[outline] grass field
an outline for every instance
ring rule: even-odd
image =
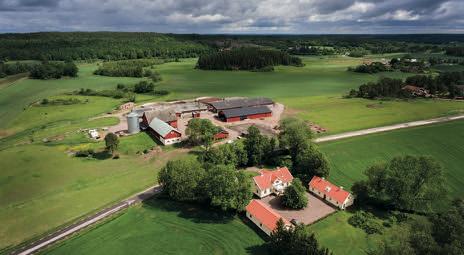
[[[232,216],[226,217],[221,213],[217,214],[213,211],[186,204],[180,204],[158,199],[152,199],[140,207],[131,208],[125,213],[105,224],[101,225],[85,234],[73,238],[43,253],[50,254],[165,254],[255,254],[266,254],[261,246],[265,242],[258,234],[236,217]]]
[[[464,159],[463,155],[464,147],[464,121],[455,121],[451,122],[433,125],[399,130],[383,133],[345,139],[337,141],[319,144],[321,149],[329,159],[331,167],[330,179],[339,185],[349,188],[356,181],[364,178],[363,171],[370,165],[380,162],[385,162],[395,156],[408,154],[417,155],[428,155],[433,157],[441,163],[445,171],[446,182],[450,197],[455,198],[464,196],[464,192],[462,188],[464,185],[464,171],[463,173]]]

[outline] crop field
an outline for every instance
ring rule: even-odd
[[[448,192],[451,198],[463,197],[464,193],[462,189],[464,182],[464,173],[461,168],[464,164],[463,150],[464,152],[464,121],[454,121],[433,125],[399,130],[383,133],[345,139],[337,141],[324,143],[320,144],[320,148],[328,158],[331,166],[331,170],[330,179],[339,185],[349,188],[356,181],[364,178],[363,171],[368,167],[379,162],[385,162],[395,156],[408,154],[415,155],[428,155],[433,157],[440,162],[444,170]]]
[[[252,229],[235,216],[226,216],[222,213],[216,213],[210,210],[206,210],[194,205],[182,204],[159,199],[152,199],[142,206],[130,209],[125,213],[114,219],[91,230],[84,234],[76,236],[45,252],[47,254],[146,254],[249,254],[266,254],[262,247],[263,239]]]

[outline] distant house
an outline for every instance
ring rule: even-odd
[[[267,196],[271,194],[278,194],[276,195],[282,194],[285,188],[290,185],[294,178],[290,172],[287,167],[282,167],[272,171],[264,169],[259,171],[259,175],[254,177],[253,176],[254,186],[254,192],[258,197],[262,198]]]
[[[90,137],[93,139],[99,139],[100,137],[99,132],[95,129],[90,129],[88,132]]]
[[[406,85],[401,89],[409,93],[410,95],[418,97],[429,97],[430,95],[428,91],[424,88],[411,85]]]
[[[181,142],[181,134],[178,130],[167,123],[157,118],[153,118],[155,119],[152,119],[148,126],[147,130],[154,136],[162,143],[165,145],[167,145]]]
[[[219,101],[217,101],[206,103],[209,105],[209,109],[214,112],[217,112],[230,109],[249,107],[260,106],[266,106],[273,105],[274,103],[271,99],[267,98],[242,98],[240,99],[231,99]]]
[[[135,104],[133,102],[130,102],[120,105],[119,109],[122,110],[128,110],[134,108]]]
[[[282,219],[287,227],[291,226],[291,223],[279,214],[273,210],[268,206],[259,200],[253,199],[246,207],[246,216],[263,231],[270,236],[275,229],[277,225],[278,219]]]
[[[339,187],[333,184],[326,180],[322,177],[314,176],[309,184],[309,191],[310,191],[317,196],[325,200],[331,204],[341,209],[344,209],[354,203],[354,196],[347,191],[342,188],[344,187]]]
[[[151,121],[155,118],[157,118],[175,128],[177,128],[177,121],[178,117],[177,117],[175,112],[167,110],[165,111],[155,110],[151,110],[153,111],[147,111],[143,113],[142,117],[142,121],[143,125],[148,126]]]
[[[266,106],[256,106],[252,107],[248,107],[238,108],[223,110],[219,111],[218,116],[221,119],[226,122],[232,122],[239,121],[247,119],[255,119],[260,118],[271,117],[272,115],[272,110],[271,110]]]

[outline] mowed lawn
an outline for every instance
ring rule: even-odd
[[[395,156],[399,156],[408,154],[415,155],[426,155],[431,156],[440,162],[443,167],[446,179],[446,184],[450,198],[464,197],[464,173],[463,169],[464,163],[464,121],[453,121],[434,125],[411,128],[382,133],[350,138],[332,142],[322,143],[319,145],[321,150],[326,154],[331,166],[330,180],[349,189],[354,182],[364,178],[363,173],[367,167],[380,162],[385,162]]]
[[[202,209],[195,205],[184,204],[158,199],[152,199],[142,206],[131,208],[125,213],[110,221],[99,226],[94,229],[63,242],[63,243],[44,252],[44,254],[144,254],[224,254],[266,254],[262,247],[263,239],[251,228],[245,224],[236,216],[225,216],[221,213],[217,213],[208,209]]]

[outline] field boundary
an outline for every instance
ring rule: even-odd
[[[457,120],[464,119],[464,113],[459,115],[449,116],[430,119],[424,120],[415,121],[403,123],[380,127],[366,129],[355,131],[348,132],[332,135],[325,136],[317,138],[314,141],[317,143],[326,142],[343,139],[353,137],[360,136],[389,131],[400,129],[415,127],[434,124],[439,123],[452,121]]]
[[[64,227],[41,238],[35,241],[26,244],[18,248],[9,254],[22,255],[32,254],[71,235],[97,223],[128,208],[130,206],[150,198],[161,191],[161,185],[155,185],[124,200],[118,203],[101,210],[92,215],[89,216],[68,226]]]

